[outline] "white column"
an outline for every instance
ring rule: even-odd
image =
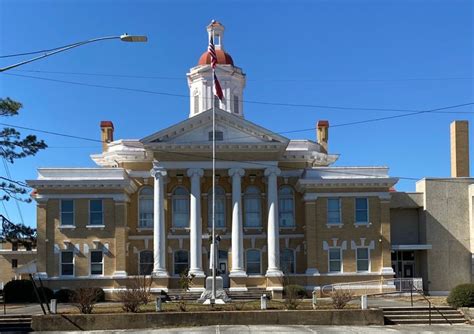
[[[278,201],[277,178],[281,171],[275,167],[265,169],[265,176],[267,176],[267,188],[268,210],[268,218],[267,231],[268,235],[267,239],[268,243],[268,268],[265,276],[282,276],[279,266],[279,229],[278,206]]]
[[[166,170],[162,167],[158,166],[154,161],[154,167],[151,171],[151,173],[154,178],[154,247],[154,266],[152,275],[156,277],[168,277],[168,273],[166,269],[165,227],[164,202],[164,192],[165,178],[167,174]]]
[[[203,175],[203,169],[193,168],[195,169],[188,169],[187,174],[191,179],[190,213],[190,266],[189,273],[194,275],[203,277],[204,273],[202,269],[202,230],[201,207],[201,191],[200,186],[201,178]]]
[[[232,257],[232,267],[229,276],[236,277],[240,276],[247,277],[244,266],[243,233],[242,216],[241,193],[241,178],[245,173],[244,169],[237,168],[233,168],[228,171],[229,175],[232,179],[232,237],[231,241]]]

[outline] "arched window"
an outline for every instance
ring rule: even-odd
[[[194,98],[194,114],[200,113],[199,112],[199,94],[196,92],[194,95],[193,100]]]
[[[215,227],[226,227],[225,217],[225,213],[226,199],[225,192],[223,188],[218,186],[216,187],[215,200]],[[212,191],[212,187],[208,194],[208,226],[212,228],[212,200],[213,196]]]
[[[148,250],[144,250],[139,253],[139,274],[142,275],[151,275],[153,269],[154,261],[153,252]]]
[[[261,227],[261,195],[260,191],[257,187],[253,186],[249,186],[246,190],[244,196],[244,210],[245,214],[244,219],[244,227]]]
[[[187,190],[183,187],[177,187],[174,191],[172,197],[172,223],[173,227],[183,228],[189,226],[189,194]]]
[[[285,250],[284,248],[280,254],[280,266],[283,273],[288,274],[295,273],[295,258],[294,251],[291,249],[286,248]]]
[[[246,270],[247,274],[261,274],[261,254],[260,250],[252,249],[246,251]]]
[[[149,228],[153,227],[153,189],[150,187],[145,187],[140,190],[139,197],[139,222],[138,226],[141,228]]]
[[[174,252],[174,273],[175,275],[179,275],[185,272],[189,269],[189,255],[188,251],[184,250],[178,250]]]
[[[295,226],[294,211],[294,194],[293,189],[289,186],[282,186],[279,190],[279,208],[278,206],[279,212],[279,227],[291,227]]]

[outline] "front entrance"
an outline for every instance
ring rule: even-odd
[[[217,275],[222,277],[223,279],[223,287],[225,288],[229,288],[230,282],[228,272],[228,253],[227,251],[219,250],[219,254],[217,270]]]
[[[392,267],[395,273],[397,278],[411,278],[415,277],[415,252],[410,250],[404,251],[392,251]]]

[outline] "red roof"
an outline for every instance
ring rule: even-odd
[[[111,121],[102,121],[101,120],[100,125],[101,128],[108,127],[114,128],[113,122]]]
[[[234,66],[234,63],[232,57],[227,53],[222,50],[218,49],[216,49],[217,61],[218,64],[225,65],[230,65]],[[198,65],[203,65],[210,64],[211,62],[210,56],[208,52],[206,50],[201,56],[198,62]]]

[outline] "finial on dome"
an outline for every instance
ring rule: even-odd
[[[209,40],[212,35],[213,37],[214,44],[216,49],[222,49],[223,51],[223,42],[224,26],[219,22],[213,19],[209,25],[207,27],[208,34],[208,38]]]

